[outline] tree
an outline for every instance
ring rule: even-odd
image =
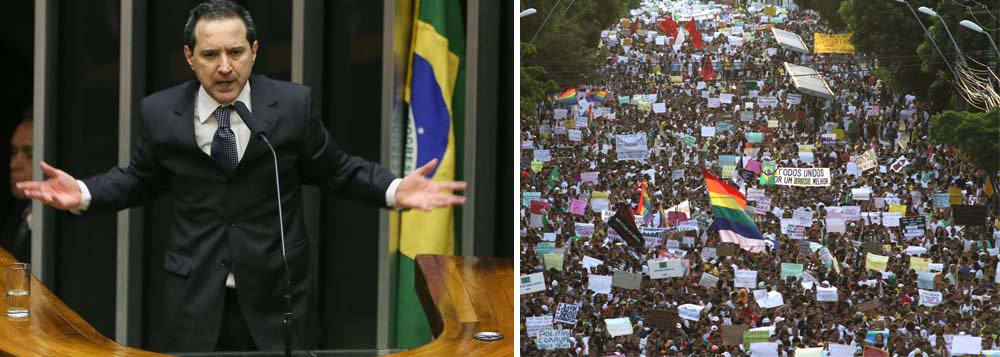
[[[606,0],[598,1],[554,0],[529,0],[522,2],[521,9],[534,8],[538,10],[537,14],[521,19],[521,94],[522,113],[533,112],[536,104],[555,92],[567,87],[590,83],[598,79],[598,70],[607,58],[607,51],[599,48],[601,31],[610,28],[622,18],[627,16],[629,9],[638,8],[639,0],[617,1]]]
[[[959,149],[972,165],[985,171],[991,175],[996,175],[1000,169],[1000,160],[997,155],[1000,154],[1000,108],[995,108],[990,111],[978,113],[947,111],[932,116],[929,130],[930,138],[933,143],[947,145]]]
[[[833,31],[838,33],[842,32],[846,29],[846,25],[838,13],[841,1],[837,0],[796,0],[795,3],[802,9],[814,10],[818,12],[819,16],[827,22],[831,26]]]

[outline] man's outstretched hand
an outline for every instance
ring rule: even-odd
[[[25,196],[30,199],[37,200],[45,204],[61,210],[67,210],[74,209],[80,206],[81,202],[81,192],[75,178],[61,170],[50,166],[44,162],[40,162],[40,166],[43,173],[48,179],[41,182],[26,181],[17,183],[16,186],[24,191]]]
[[[457,190],[465,190],[466,182],[462,181],[440,182],[426,178],[427,174],[434,170],[437,164],[437,159],[433,159],[423,166],[412,171],[400,182],[396,192],[396,205],[402,208],[411,208],[429,211],[434,208],[445,207],[453,205],[463,205],[467,198],[448,193]]]

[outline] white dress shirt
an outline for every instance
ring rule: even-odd
[[[218,125],[214,112],[221,104],[209,95],[203,86],[199,86],[198,92],[195,103],[194,124],[196,143],[204,154],[211,156],[211,147]],[[234,109],[230,113],[230,127],[235,135],[238,148],[238,160],[242,159],[252,133]],[[88,188],[82,181],[76,180],[81,192],[81,203],[79,207],[70,211],[75,214],[79,214],[87,210],[92,198]],[[386,202],[388,207],[395,208],[395,193],[401,181],[399,177],[391,182],[386,192]],[[249,111],[252,112],[251,94],[251,86],[249,80],[235,100],[244,103]],[[235,288],[234,274],[230,271],[225,283],[228,288]]]

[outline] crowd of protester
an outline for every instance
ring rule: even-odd
[[[1000,297],[996,282],[996,199],[987,174],[963,161],[953,148],[933,144],[928,138],[930,107],[919,95],[893,93],[883,86],[864,59],[850,54],[802,54],[779,45],[771,30],[772,26],[800,35],[806,45],[812,45],[814,33],[832,33],[814,12],[707,5],[669,5],[641,8],[601,36],[607,59],[596,82],[575,85],[579,97],[569,102],[553,99],[540,104],[533,116],[521,116],[521,193],[539,193],[525,200],[521,211],[520,275],[544,273],[544,290],[520,294],[521,354],[561,356],[657,356],[750,355],[750,345],[723,340],[723,332],[734,326],[769,330],[779,356],[792,356],[810,349],[848,344],[859,356],[867,347],[889,356],[946,356],[954,336],[980,337],[982,351],[1000,349]],[[745,209],[768,244],[764,252],[737,249],[733,256],[719,256],[720,237],[710,226],[713,219],[703,169],[746,194],[762,188],[771,205],[751,200]],[[829,186],[808,187],[768,184],[755,173],[751,179],[737,177],[752,161],[784,167],[831,169]],[[636,211],[641,201],[654,209],[654,220],[636,216],[638,226],[660,228],[662,239],[647,239],[644,248],[626,244],[607,225],[608,216],[623,206]],[[551,330],[570,329],[570,348],[540,349],[526,319],[555,314],[559,304],[572,304],[579,308],[574,323],[553,321]],[[814,68],[825,80],[834,97],[823,98],[798,91],[785,70],[786,62]],[[639,289],[612,288],[608,295],[589,290],[589,275],[611,276],[617,271],[643,274]],[[675,51],[676,38],[655,39],[665,34],[659,20],[672,16],[682,28],[695,12],[704,41],[697,49],[690,33]],[[617,160],[615,135],[644,133],[650,154],[645,160]],[[925,217],[924,234],[907,237],[901,227],[877,216],[904,207],[903,217]],[[648,261],[686,260],[689,265],[681,277],[650,279]],[[666,325],[649,323],[654,312],[676,314],[685,303],[704,307],[697,320],[677,318]],[[974,224],[955,224],[952,205],[987,206],[987,213]],[[596,191],[608,193],[609,208],[596,211],[590,203],[582,215],[570,211],[571,199],[590,201]],[[862,217],[846,218],[842,231],[828,225],[832,207],[858,206]],[[669,222],[662,210],[688,201],[692,223]],[[604,319],[628,317],[634,331],[612,337]],[[783,305],[763,309],[754,295],[762,289],[782,294]],[[733,287],[736,269],[757,271],[757,287]],[[910,257],[926,258],[934,281],[920,283]],[[877,154],[878,167],[860,172],[854,160],[870,149]],[[781,278],[782,263],[802,264],[802,276]],[[939,305],[921,303],[918,289],[942,294]],[[817,289],[837,288],[837,301],[817,301]],[[889,257],[885,269],[870,269],[869,253]],[[736,155],[739,167],[725,170],[719,166],[723,155]],[[803,225],[805,232],[783,232],[782,219]],[[546,266],[544,254],[562,254],[561,266]],[[732,101],[709,109],[709,99],[732,94]],[[550,159],[534,164],[534,150],[550,150]],[[759,97],[777,97],[776,107],[759,106]],[[934,196],[949,192],[947,208],[935,204]],[[587,126],[567,127],[575,117],[587,117]],[[715,285],[701,284],[703,273],[720,278]],[[656,94],[655,102],[637,102],[635,95]],[[593,224],[593,234],[577,234],[580,224]],[[748,132],[763,133],[761,142],[749,143]],[[902,156],[908,164],[897,171],[891,166]],[[702,136],[702,127],[717,127],[714,136]],[[570,139],[569,129],[582,131],[578,142]],[[542,212],[533,212],[531,200],[541,201]],[[665,112],[657,113],[651,103],[665,103]],[[597,171],[596,183],[582,176]],[[537,248],[543,243],[555,243],[542,253]],[[601,264],[584,266],[585,258]],[[650,198],[642,198],[643,182]],[[788,103],[797,93],[800,103]],[[719,130],[725,120],[731,129]],[[604,99],[593,95],[606,90]]]

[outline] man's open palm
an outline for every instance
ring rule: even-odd
[[[396,205],[402,208],[414,208],[429,211],[434,208],[465,204],[466,197],[454,195],[448,192],[458,190],[464,190],[467,184],[462,181],[439,182],[426,178],[427,174],[434,170],[437,164],[436,158],[409,173],[401,182],[397,188],[396,195]]]
[[[81,193],[75,178],[63,171],[50,166],[44,162],[40,162],[40,166],[43,173],[48,179],[41,182],[26,181],[17,183],[17,187],[23,190],[26,197],[30,199],[37,200],[45,204],[55,208],[65,210],[74,209],[80,206],[81,202]]]

